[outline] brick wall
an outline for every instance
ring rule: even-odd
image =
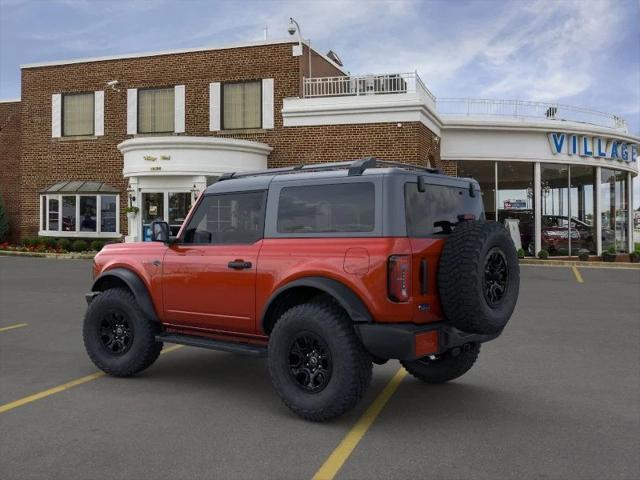
[[[292,57],[290,43],[248,47],[32,68],[22,69],[22,136],[21,141],[23,174],[20,183],[20,205],[19,234],[23,236],[37,234],[39,220],[39,192],[54,183],[64,180],[92,180],[105,182],[121,189],[121,212],[126,205],[127,181],[122,177],[123,159],[116,145],[132,136],[126,134],[126,117],[127,89],[180,85],[186,85],[185,123],[187,132],[180,135],[199,136],[217,135],[263,142],[273,147],[268,160],[269,167],[352,159],[373,155],[383,158],[425,165],[430,155],[437,166],[439,161],[439,146],[430,130],[418,122],[403,123],[399,128],[396,123],[305,127],[284,127],[281,112],[284,97],[300,95],[301,64],[300,57]],[[275,129],[209,132],[209,83],[257,79],[274,78]],[[51,95],[55,93],[105,90],[105,135],[94,139],[77,140],[51,137]],[[339,74],[339,70],[327,62],[322,74]],[[117,80],[119,92],[106,88],[106,81]],[[122,234],[126,233],[126,219],[123,212],[120,222]],[[321,69],[314,65],[314,76]],[[322,58],[314,55],[314,64]]]
[[[20,193],[20,120],[20,102],[1,102],[0,107],[0,194],[3,200],[5,211],[8,217],[10,229],[10,238],[16,238],[19,229]]]

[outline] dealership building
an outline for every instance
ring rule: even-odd
[[[633,248],[634,226],[632,178],[638,174],[638,137],[630,134],[622,117],[586,109],[540,102],[435,98],[416,73],[349,75],[333,52],[323,55],[293,39],[211,48],[191,49],[22,65],[20,100],[0,102],[0,187],[15,239],[31,236],[148,240],[150,222],[162,218],[176,233],[198,194],[225,173],[322,162],[349,160],[368,156],[440,168],[445,174],[476,178],[480,182],[487,219],[504,222],[517,245],[531,255],[544,248],[556,255],[575,255],[584,250],[596,255],[613,248],[622,254]],[[126,212],[127,207],[137,207],[137,212]]]

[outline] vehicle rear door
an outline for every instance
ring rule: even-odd
[[[255,331],[255,287],[258,256],[262,245],[266,196],[266,191],[245,192],[209,195],[203,198],[181,234],[181,238],[168,249],[163,261],[163,291],[165,319],[167,323],[209,330],[251,333]]]

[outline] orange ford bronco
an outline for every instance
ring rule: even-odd
[[[514,244],[502,224],[485,221],[479,185],[475,180],[447,177],[431,169],[367,158],[356,161],[224,175],[201,194],[176,238],[170,238],[166,222],[152,223],[152,242],[107,245],[95,258],[93,282],[84,323],[84,342],[90,358],[102,370],[114,376],[129,376],[144,370],[156,360],[165,342],[267,357],[273,386],[286,405],[305,419],[320,421],[337,417],[357,404],[370,383],[373,364],[397,358],[412,375],[428,383],[446,382],[467,373],[477,359],[481,344],[501,334],[516,305],[519,287],[519,267]]]

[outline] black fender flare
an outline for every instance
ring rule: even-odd
[[[130,270],[125,268],[115,268],[106,271],[101,274],[95,279],[91,289],[92,292],[100,292],[104,290],[100,287],[111,279],[117,279],[125,283],[134,296],[138,305],[149,320],[157,322],[158,318],[150,295],[144,282],[137,274]]]
[[[260,319],[261,330],[265,332],[265,320],[270,308],[275,300],[283,293],[291,289],[298,287],[311,287],[320,290],[333,297],[347,313],[354,323],[370,323],[373,321],[372,317],[364,303],[354,291],[342,283],[338,281],[325,277],[313,276],[315,277],[306,277],[298,279],[284,285],[275,291],[268,300],[262,312]]]

